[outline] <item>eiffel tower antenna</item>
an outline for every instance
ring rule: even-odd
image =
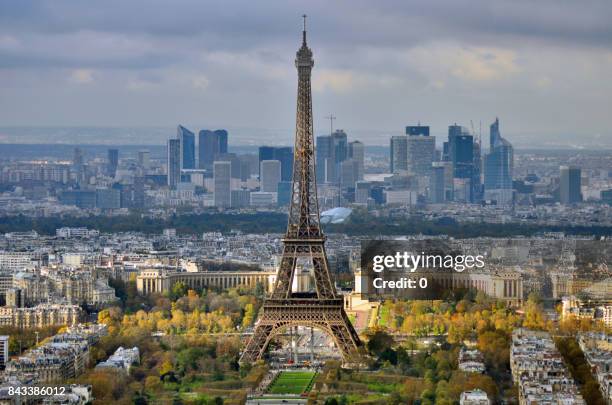
[[[263,311],[256,325],[254,332],[242,354],[240,363],[252,362],[262,357],[270,341],[277,335],[292,327],[303,326],[320,329],[332,337],[345,362],[355,361],[353,355],[361,350],[362,344],[344,310],[343,298],[338,295],[331,277],[325,247],[325,237],[321,231],[317,196],[314,151],[311,81],[311,72],[314,65],[313,54],[306,42],[306,16],[304,15],[303,43],[297,53],[295,63],[298,73],[298,87],[292,193],[287,230],[283,241],[283,252],[273,292],[264,302]],[[292,287],[298,259],[309,259],[313,265],[315,292],[293,292]]]

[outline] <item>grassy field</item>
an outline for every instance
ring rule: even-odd
[[[300,394],[310,389],[313,380],[316,374],[315,372],[303,372],[281,371],[268,389],[268,392],[272,394]]]
[[[387,327],[388,325],[390,313],[389,308],[388,306],[383,304],[379,308],[379,313],[378,311],[379,316],[379,320],[378,325],[383,327]]]

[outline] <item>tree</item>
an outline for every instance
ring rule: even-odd
[[[368,341],[366,346],[368,351],[373,355],[380,356],[383,351],[394,346],[394,340],[392,336],[386,332],[380,329],[368,334]]]
[[[252,325],[254,321],[257,314],[256,315],[254,304],[250,303],[245,306],[244,317],[243,316],[242,324],[243,328],[246,328]]]
[[[546,319],[539,295],[533,291],[529,296],[527,302],[525,306],[525,316],[523,326],[530,329],[544,330],[546,327]]]
[[[175,283],[172,287],[170,294],[170,298],[173,300],[177,300],[182,297],[185,296],[188,290],[188,286],[184,283],[179,281]]]

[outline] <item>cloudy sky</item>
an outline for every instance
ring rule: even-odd
[[[454,123],[484,128],[499,115],[503,134],[521,144],[612,144],[612,4],[609,0],[409,1],[283,1],[83,0],[0,1],[0,126],[45,126],[172,127],[181,122],[196,129],[204,127],[235,127],[243,140],[252,140],[259,131],[289,144],[295,115],[296,72],[292,62],[301,37],[301,13],[309,14],[309,43],[314,52],[313,88],[315,124],[318,134],[329,127],[324,117],[332,113],[337,117],[335,125],[371,144],[387,144],[383,134],[400,134],[404,126],[419,121],[431,125],[435,135],[445,136],[447,125]]]

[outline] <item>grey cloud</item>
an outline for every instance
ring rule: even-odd
[[[314,76],[316,125],[326,129],[322,117],[334,111],[343,127],[368,134],[368,128],[400,130],[405,123],[422,119],[442,132],[449,122],[491,117],[498,114],[509,117],[503,128],[516,133],[535,132],[553,134],[561,130],[608,134],[612,123],[607,110],[611,101],[612,65],[612,3],[608,0],[505,0],[438,0],[432,1],[400,0],[285,1],[119,0],[20,0],[0,2],[0,123],[16,124],[151,125],[173,126],[178,122],[208,122],[265,128],[292,128],[294,118],[295,76],[293,58],[300,39],[300,14],[309,13],[309,39],[315,54]],[[68,80],[79,69],[88,69],[87,86]],[[588,106],[578,115],[575,103]]]
[[[113,0],[97,1],[63,0],[22,0],[15,2],[0,2],[0,35],[30,39],[29,49],[24,52],[0,49],[0,66],[8,67],[33,66],[74,66],[132,68],[158,67],[189,62],[194,53],[221,50],[238,52],[267,46],[291,48],[299,36],[299,6],[292,2],[259,0],[255,1],[142,0],[132,1]],[[347,61],[354,59],[365,48],[393,47],[403,49],[429,42],[445,40],[465,41],[475,44],[516,44],[522,41],[541,41],[564,45],[612,47],[612,26],[607,19],[612,13],[612,3],[604,0],[581,2],[562,0],[524,1],[456,0],[424,1],[380,1],[356,0],[334,2],[312,1],[302,7],[311,17],[313,43],[321,44],[332,52],[348,54]],[[110,36],[141,39],[155,48],[146,53],[134,48],[130,55],[116,55],[104,46],[103,40]],[[69,37],[82,38],[84,32],[89,34],[88,49],[91,53],[75,51]]]

